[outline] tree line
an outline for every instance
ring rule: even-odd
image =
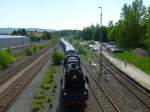
[[[130,4],[124,4],[121,11],[120,15],[120,19],[115,23],[112,22],[114,21],[110,21],[108,24],[108,26],[103,26],[101,27],[97,24],[96,26],[92,25],[83,29],[82,31],[75,30],[69,31],[61,31],[61,34],[65,34],[70,35],[75,38],[77,39],[88,40],[93,40],[102,41],[104,42],[111,41],[115,42],[117,46],[122,48],[125,49],[130,49],[139,48],[137,47],[143,48],[149,51],[150,51],[150,6],[148,7],[147,7],[144,5],[142,0],[135,0]]]
[[[18,30],[14,30],[11,35],[17,35],[26,36],[27,34],[26,30],[25,29],[21,29],[19,28]]]
[[[150,51],[150,7],[147,7],[143,5],[143,1],[141,0],[135,0],[131,3],[133,4],[124,4],[124,5],[121,12],[121,16],[120,20],[113,25],[112,21],[111,20],[108,26],[108,39],[117,43],[117,45],[123,48],[129,49],[133,49],[139,47],[144,48]]]
[[[35,41],[46,40],[50,40],[52,36],[51,37],[51,33],[49,32],[44,31],[43,34],[44,35],[38,36],[34,35],[33,32],[29,32],[27,36],[29,36],[31,39],[31,41]]]
[[[14,30],[11,35],[15,35],[18,36],[16,35],[23,36],[29,36],[31,39],[31,41],[35,41],[46,40],[50,40],[51,39],[51,35],[53,35],[49,32],[45,31],[44,30],[43,35],[39,36],[34,35],[33,32],[34,31],[26,31],[26,29],[22,28],[24,29],[19,28],[18,30]],[[36,30],[35,32],[37,32]]]

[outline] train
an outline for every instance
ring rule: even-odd
[[[85,108],[87,106],[89,97],[88,90],[88,82],[89,82],[87,77],[83,72],[81,65],[80,57],[79,57],[77,52],[71,44],[63,39],[61,39],[60,42],[63,49],[65,53],[65,56],[63,64],[63,73],[61,81],[61,91],[62,103],[65,108],[75,107],[80,108]]]

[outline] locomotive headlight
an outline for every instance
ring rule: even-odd
[[[64,91],[64,95],[67,95],[66,91],[65,93]]]
[[[85,90],[84,94],[86,95],[87,93]]]

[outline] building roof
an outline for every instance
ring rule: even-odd
[[[35,37],[36,36],[40,37],[43,36],[43,32],[34,32],[32,33]]]
[[[6,35],[0,35],[0,39],[7,38],[30,38],[26,36],[18,36]]]

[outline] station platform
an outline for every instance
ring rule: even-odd
[[[108,53],[104,51],[103,50],[103,55],[109,60],[111,60],[109,61],[113,64],[123,72],[133,79],[140,84],[150,90],[150,75],[149,75],[145,73],[141,70],[133,65],[129,63],[128,62],[125,68],[125,62],[117,58],[116,58]]]

